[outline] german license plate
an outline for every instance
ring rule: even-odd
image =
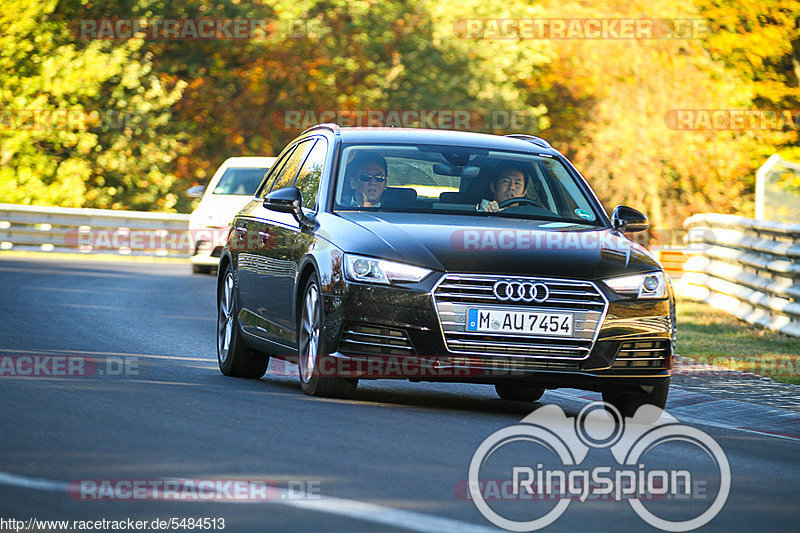
[[[475,332],[508,333],[519,335],[534,335],[573,336],[573,313],[562,313],[535,311],[521,311],[469,308],[467,314],[466,331]]]

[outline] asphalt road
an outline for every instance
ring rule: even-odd
[[[490,386],[383,381],[362,382],[352,400],[330,400],[307,397],[284,365],[275,365],[260,381],[223,377],[216,368],[214,277],[191,275],[189,265],[0,259],[0,520],[143,520],[179,518],[224,518],[225,531],[483,531],[494,527],[462,493],[472,457],[481,442],[497,430],[514,425],[534,409],[554,404],[573,417],[597,395],[575,391],[549,391],[537,404],[499,401]],[[707,433],[724,451],[731,469],[731,489],[724,507],[702,530],[719,531],[795,531],[800,520],[800,413],[683,392],[676,387],[666,408],[688,427]],[[277,488],[267,500],[226,502],[224,489],[208,498],[177,502],[117,495],[117,501],[92,501],[69,490],[83,482],[134,480],[151,482],[174,480],[271,480]],[[626,502],[576,501],[546,530],[611,531],[655,531]],[[678,445],[651,452],[650,460],[664,469],[691,470],[694,480],[707,475],[713,493],[715,464],[696,448]],[[521,446],[506,453],[535,467],[538,461],[550,464],[553,455]],[[702,499],[669,508],[664,516],[677,521],[710,504]],[[616,464],[608,449],[593,449],[581,465],[591,467]],[[502,453],[486,462],[485,478],[503,479]],[[531,517],[519,502],[500,502],[496,508],[523,520]],[[50,357],[35,376],[10,375],[30,370],[19,362]],[[60,361],[76,365],[72,375],[52,375],[45,367]],[[0,522],[0,530],[10,530],[9,522]],[[71,526],[60,531],[89,530]]]

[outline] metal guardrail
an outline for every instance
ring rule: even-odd
[[[684,224],[688,231],[688,252],[691,256],[684,266],[684,293],[687,297],[704,301],[729,312],[743,320],[793,336],[800,336],[800,225],[750,219],[731,215],[711,214],[699,214],[688,218]]]
[[[80,208],[43,207],[7,204],[0,204],[0,250],[82,253],[167,257],[189,257],[193,246],[189,229],[189,215]]]

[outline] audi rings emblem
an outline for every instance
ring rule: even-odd
[[[498,281],[493,286],[493,293],[500,301],[509,301],[520,302],[518,301],[542,303],[549,297],[549,289],[545,284],[541,283],[514,281]]]

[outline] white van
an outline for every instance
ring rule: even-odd
[[[190,188],[187,192],[188,196],[203,198],[190,217],[189,227],[193,249],[191,260],[193,273],[212,273],[218,265],[220,254],[225,242],[230,224],[234,217],[251,199],[266,173],[277,158],[273,157],[233,157],[226,159],[216,172],[207,186],[198,186]]]

